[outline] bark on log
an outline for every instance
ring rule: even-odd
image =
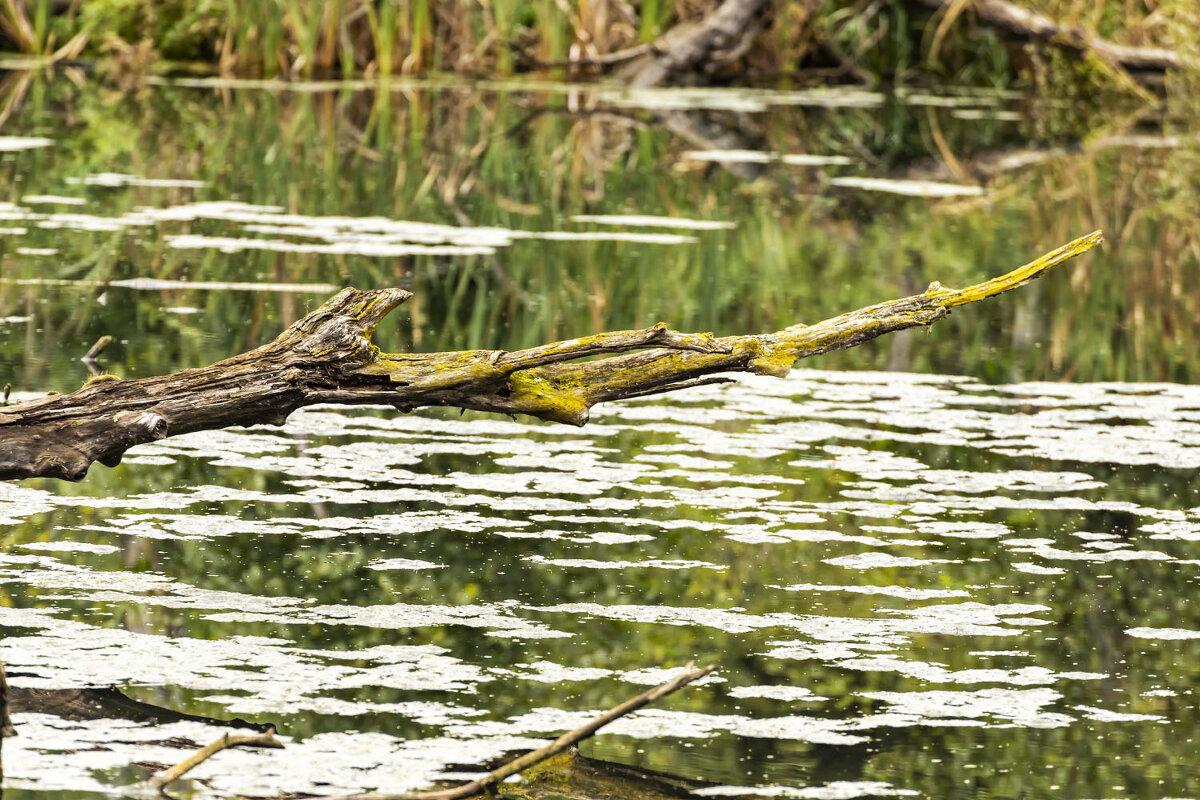
[[[744,55],[760,31],[759,19],[768,4],[768,0],[725,0],[721,5],[702,19],[677,25],[655,41],[648,53],[617,71],[632,87],[653,87],[673,82],[681,78],[694,80],[697,75],[709,74]]]
[[[1064,25],[1050,18],[1002,0],[968,0],[967,5],[981,20],[1021,37],[1049,41],[1079,52],[1091,52],[1108,62],[1119,66],[1133,73],[1144,72],[1160,73],[1185,69],[1195,69],[1200,65],[1193,59],[1165,48],[1124,46],[1107,41],[1081,26]],[[945,10],[951,9],[959,0],[919,0],[923,5]]]
[[[708,334],[678,334],[662,323],[644,330],[603,333],[514,352],[482,350],[423,354],[381,352],[370,339],[382,318],[411,295],[395,288],[366,291],[346,289],[264,346],[212,365],[160,377],[91,381],[78,391],[0,409],[0,479],[43,477],[80,481],[94,461],[114,468],[129,448],[167,436],[239,425],[282,424],[294,409],[313,404],[388,404],[406,412],[422,406],[444,406],[508,414],[526,414],[551,421],[583,426],[594,404],[729,380],[712,375],[734,371],[785,377],[795,360],[857,345],[883,334],[941,320],[956,306],[976,302],[1016,288],[1101,242],[1098,230],[1003,276],[958,291],[933,282],[924,293],[871,306],[807,326],[799,324],[774,333],[716,338]],[[603,355],[608,357],[574,364],[578,359]]]

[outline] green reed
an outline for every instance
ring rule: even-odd
[[[613,3],[604,14],[584,13],[579,0],[495,0],[486,4],[461,0],[254,0],[196,3],[185,0],[94,0],[80,7],[35,0],[32,16],[22,0],[0,0],[1,47],[27,53],[49,53],[54,42],[73,41],[72,55],[87,41],[91,56],[108,57],[129,46],[140,46],[166,60],[209,61],[228,74],[308,76],[450,72],[510,74],[523,62],[513,58],[513,46],[537,61],[566,58],[573,45],[619,48],[634,42],[612,37],[608,26],[623,7]],[[835,70],[839,80],[920,80],[923,75],[977,85],[1004,85],[1033,78],[1021,44],[961,16],[940,31],[942,16],[918,4],[855,2],[804,4],[775,0],[768,25],[744,62],[746,74],[762,77],[786,75],[811,66]],[[1170,2],[1153,14],[1120,0],[1038,0],[1026,3],[1033,9],[1087,27],[1122,43],[1190,45],[1200,24],[1187,3]],[[662,0],[645,0],[633,7],[632,36],[643,43],[655,39],[677,22],[695,19],[705,7]],[[1069,59],[1053,66],[1052,79],[1057,83],[1081,69],[1109,87],[1117,75],[1101,64]],[[610,2],[595,0],[588,9]]]

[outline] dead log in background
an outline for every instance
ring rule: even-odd
[[[980,20],[1017,36],[1050,43],[1083,53],[1092,53],[1107,63],[1127,71],[1135,78],[1140,78],[1139,73],[1150,73],[1158,75],[1168,72],[1200,68],[1195,59],[1165,48],[1128,46],[1109,42],[1083,26],[1062,24],[1048,17],[1003,0],[919,0],[922,4],[956,15],[964,11],[972,11]]]
[[[614,75],[634,88],[703,82],[742,58],[759,40],[773,10],[782,5],[781,0],[726,0],[700,19],[678,23],[651,44],[644,44],[593,60],[596,66],[619,65]],[[1065,24],[1006,0],[915,0],[947,15],[943,24],[947,29],[963,12],[971,12],[980,21],[1012,35],[1098,57],[1117,71],[1141,83],[1160,83],[1164,73],[1200,69],[1200,63],[1194,57],[1162,47],[1121,45],[1107,40],[1082,25]],[[842,63],[842,69],[870,82],[876,77],[840,53],[834,41],[815,27],[807,33]],[[807,3],[806,18],[816,12],[811,3]]]
[[[673,83],[687,83],[708,75],[737,60],[748,51],[762,29],[762,17],[771,0],[727,0],[699,21],[679,23],[656,40],[647,52],[618,70],[618,76],[634,87],[650,87]]]
[[[387,404],[404,411],[431,405],[509,414],[525,414],[551,421],[583,426],[596,403],[638,397],[727,380],[713,375],[737,371],[784,377],[796,360],[860,344],[884,334],[941,320],[956,306],[976,302],[1016,288],[1101,242],[1098,230],[1003,276],[960,290],[945,289],[934,281],[924,293],[859,309],[809,326],[797,325],[773,333],[723,337],[673,332],[663,322],[644,330],[603,333],[513,352],[483,350],[431,353],[384,353],[371,343],[371,335],[382,318],[411,295],[395,288],[366,291],[346,289],[262,347],[212,365],[160,377],[91,381],[78,391],[0,409],[0,480],[39,477],[81,480],[93,462],[115,467],[129,448],[168,436],[239,425],[282,424],[294,409],[313,404]]]

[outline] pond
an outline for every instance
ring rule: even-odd
[[[788,379],[757,378],[598,408],[585,429],[442,410],[312,407],[283,425],[192,434],[136,448],[116,470],[95,466],[83,483],[0,483],[0,654],[10,671],[19,737],[4,741],[5,798],[133,796],[135,783],[221,731],[187,715],[277,724],[286,749],[225,751],[190,775],[183,797],[282,796],[419,789],[557,735],[691,663],[719,665],[719,673],[609,727],[580,748],[586,756],[703,782],[699,796],[1167,798],[1199,794],[1200,610],[1190,596],[1200,575],[1200,376],[1195,145],[1167,115],[1094,113],[1050,100],[948,88],[911,93],[824,89],[626,91],[548,83],[293,84],[164,79],[121,93],[78,74],[10,74],[5,78],[0,169],[0,378],[18,398],[77,388],[90,374],[79,359],[102,334],[116,337],[100,365],[126,379],[203,365],[262,343],[341,287],[405,286],[415,294],[376,334],[385,350],[505,349],[656,322],[726,334],[776,329],[943,284],[977,283],[1097,227],[1108,243],[1029,286],[937,324],[801,363]],[[45,700],[57,691],[110,687],[176,717],[55,711]]]

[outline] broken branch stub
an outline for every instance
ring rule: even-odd
[[[508,414],[526,414],[555,422],[584,425],[594,404],[712,383],[716,373],[741,372],[785,376],[796,360],[857,345],[886,333],[936,322],[956,306],[977,302],[1018,287],[1097,245],[1103,237],[1097,230],[1000,277],[956,291],[933,283],[925,293],[862,308],[812,325],[796,325],[775,333],[722,337],[674,332],[662,322],[645,330],[602,333],[513,352],[486,350],[428,353],[384,353],[371,343],[371,336],[382,318],[411,295],[401,289],[344,290],[265,345],[209,366],[158,377],[90,382],[78,391],[0,409],[0,479],[39,477],[81,480],[93,462],[115,467],[128,448],[172,435],[239,425],[280,424],[297,408],[318,403],[387,404],[406,411],[425,406],[445,406]]]

